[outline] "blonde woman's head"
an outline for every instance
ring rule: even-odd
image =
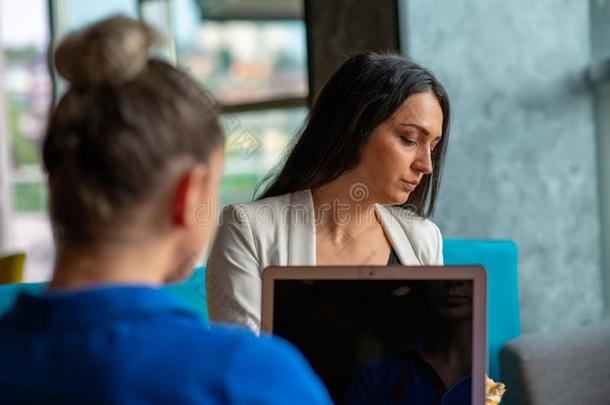
[[[51,114],[43,148],[43,159],[49,181],[49,208],[58,249],[89,247],[105,243],[128,243],[147,237],[174,235],[183,256],[196,256],[213,231],[223,143],[223,134],[218,121],[218,107],[214,98],[185,73],[163,61],[149,57],[149,48],[159,41],[159,36],[142,22],[123,16],[117,16],[99,22],[67,36],[55,51],[54,60],[58,72],[68,82],[69,87]]]

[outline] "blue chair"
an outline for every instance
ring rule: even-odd
[[[518,275],[518,252],[514,241],[488,241],[453,239],[446,239],[444,243],[444,260],[446,265],[481,265],[486,269],[488,281],[487,331],[489,372],[490,377],[496,380],[501,380],[499,357],[500,350],[505,343],[521,334],[520,323]]]

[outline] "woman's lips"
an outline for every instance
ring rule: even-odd
[[[407,191],[411,192],[417,187],[418,183],[417,181],[410,181],[402,180],[404,187]]]

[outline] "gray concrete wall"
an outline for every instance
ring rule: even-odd
[[[455,0],[449,1],[405,0],[403,16],[403,45],[414,59],[431,68],[446,86],[453,103],[454,119],[439,207],[435,219],[447,237],[514,239],[520,248],[520,281],[523,328],[525,332],[575,325],[599,319],[603,309],[597,167],[593,96],[582,75],[591,60],[589,5],[587,1],[557,0],[515,0],[507,1]]]
[[[602,239],[602,257],[604,281],[604,292],[606,297],[610,296],[610,22],[610,0],[590,0],[591,32],[591,42],[592,58],[594,63],[606,63],[606,74],[602,77],[593,80],[594,96],[596,110],[597,148],[598,155],[600,204]],[[605,315],[610,318],[610,302],[606,299],[605,306]]]

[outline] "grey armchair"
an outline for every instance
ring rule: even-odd
[[[524,335],[507,343],[502,350],[500,356],[502,378],[508,388],[502,404],[510,405],[610,405],[610,322],[584,326],[572,330]]]

